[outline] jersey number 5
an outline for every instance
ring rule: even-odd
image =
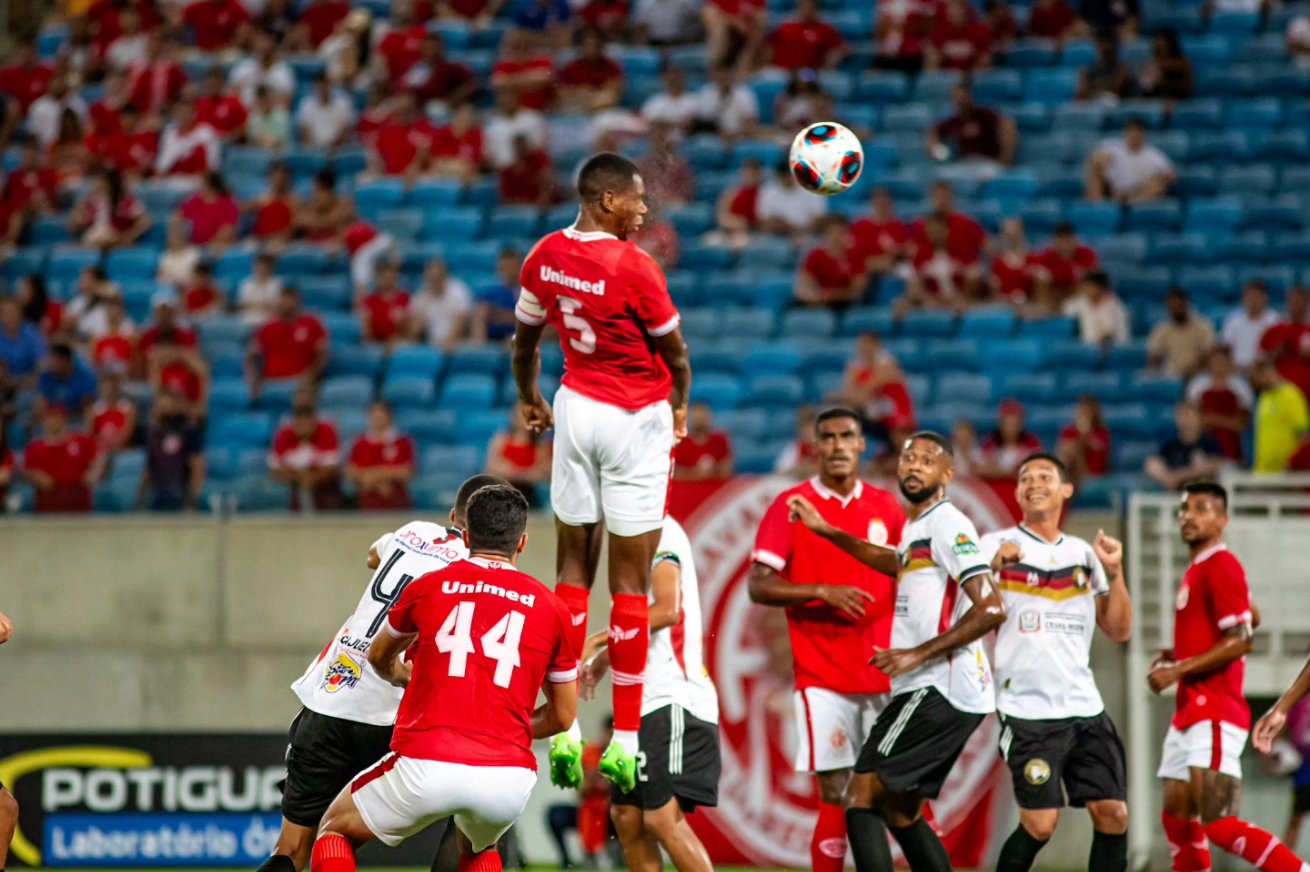
[[[519,648],[526,615],[517,611],[510,611],[480,638],[482,656],[497,662],[493,680],[495,685],[505,688],[510,686],[513,670],[521,664]],[[476,602],[464,601],[457,604],[444,621],[435,639],[438,651],[449,655],[448,676],[463,678],[466,673],[468,656],[477,652],[471,635]]]
[[[596,348],[596,334],[590,323],[579,313],[583,307],[581,301],[565,296],[558,296],[557,300],[563,315],[563,324],[566,329],[578,335],[569,337],[569,343],[576,350],[585,354],[593,354]]]

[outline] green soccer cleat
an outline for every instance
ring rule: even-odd
[[[626,750],[622,745],[611,743],[606,749],[599,763],[599,770],[602,776],[624,793],[630,792],[636,787],[637,773],[637,762],[635,756]]]
[[[549,755],[550,777],[551,783],[559,788],[576,789],[581,787],[583,779],[582,757],[583,743],[571,738],[566,732],[556,735],[551,741]]]

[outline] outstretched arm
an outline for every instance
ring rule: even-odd
[[[890,677],[910,672],[928,662],[980,638],[1000,626],[1006,620],[1006,612],[1002,597],[989,572],[982,572],[967,579],[963,585],[963,590],[972,602],[971,608],[952,628],[912,649],[877,650],[872,662],[882,671]]]
[[[901,567],[899,557],[894,549],[876,545],[858,538],[829,524],[806,498],[798,495],[790,498],[788,502],[793,521],[798,520],[815,533],[827,539],[866,565],[883,574],[894,578],[898,576]]]
[[[1254,728],[1253,743],[1257,750],[1269,754],[1273,742],[1285,727],[1287,719],[1291,711],[1310,691],[1310,660],[1308,660],[1291,686],[1287,689],[1270,710],[1261,717]],[[1,622],[4,615],[0,615]]]

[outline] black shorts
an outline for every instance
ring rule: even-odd
[[[290,823],[316,829],[330,804],[355,775],[374,764],[390,751],[392,727],[364,724],[320,714],[308,709],[302,709],[290,726],[286,757],[287,775],[283,793],[282,814]]]
[[[611,802],[616,805],[636,806],[648,811],[661,808],[676,797],[683,811],[688,812],[700,806],[716,807],[721,766],[718,725],[698,719],[676,704],[643,715],[639,734],[638,777],[636,788],[627,794],[613,788]]]
[[[983,720],[984,715],[960,711],[952,706],[934,687],[895,695],[879,715],[856,761],[855,771],[859,773],[873,772],[892,793],[915,795],[931,799],[937,797],[944,782],[970,736]]]
[[[1000,754],[1011,770],[1015,796],[1019,807],[1027,809],[1050,809],[1064,806],[1083,807],[1089,802],[1100,800],[1126,800],[1126,758],[1122,743],[1110,718],[1103,712],[1096,717],[1041,720],[1030,720],[1001,716]]]
[[[1293,814],[1304,814],[1310,811],[1310,785],[1293,785]]]

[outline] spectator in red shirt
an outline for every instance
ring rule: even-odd
[[[922,236],[914,241],[911,261],[913,272],[907,285],[906,295],[898,303],[898,313],[921,307],[959,309],[980,298],[983,285],[981,268],[977,257],[968,258],[952,250],[948,221],[936,213],[923,220]]]
[[[603,38],[598,31],[589,29],[583,34],[579,56],[563,66],[559,74],[561,107],[591,114],[618,106],[624,87],[624,75],[622,67],[606,54]]]
[[[1027,28],[1027,36],[1051,40],[1062,46],[1068,40],[1085,36],[1087,28],[1079,19],[1076,10],[1067,0],[1036,0],[1031,10]]]
[[[297,27],[292,33],[290,42],[292,47],[307,47],[315,50],[334,32],[337,27],[350,13],[350,5],[344,0],[314,0],[300,15]]]
[[[424,40],[428,32],[425,26],[415,20],[413,0],[395,0],[386,34],[377,45],[375,63],[380,69],[381,77],[395,87],[400,87],[404,77],[421,57]]]
[[[993,51],[991,34],[986,24],[976,18],[968,0],[946,0],[944,14],[938,15],[932,29],[925,55],[925,67],[930,70],[953,70],[968,71],[990,68],[993,62]]]
[[[29,137],[21,140],[19,166],[6,176],[1,199],[6,210],[24,219],[52,213],[58,207],[58,193],[59,179],[54,170],[50,168],[37,142]]]
[[[144,206],[127,190],[122,176],[114,169],[93,174],[90,189],[74,207],[69,226],[70,232],[81,237],[82,244],[104,250],[133,245],[147,232],[151,224],[151,218]]]
[[[278,317],[270,320],[257,330],[252,338],[247,352],[246,371],[253,395],[257,397],[265,380],[298,379],[306,383],[316,383],[321,375],[328,359],[328,334],[322,323],[314,316],[302,310],[299,291],[293,284],[286,284],[280,293]]]
[[[184,9],[181,20],[191,29],[195,45],[201,52],[216,52],[234,48],[240,42],[251,20],[250,15],[237,0],[196,0]]]
[[[23,38],[15,46],[10,56],[11,62],[0,69],[0,93],[11,98],[17,102],[21,114],[25,114],[32,104],[48,90],[54,77],[53,66],[39,62],[35,40],[30,38]]]
[[[628,0],[590,0],[578,11],[578,18],[587,27],[597,30],[607,39],[623,39],[629,35],[629,20],[631,9]]]
[[[757,203],[763,180],[762,166],[757,159],[749,158],[741,163],[739,183],[724,190],[719,199],[716,209],[717,232],[734,248],[744,247],[749,241],[751,233],[758,229]]]
[[[87,138],[87,145],[93,164],[102,168],[115,170],[123,175],[137,178],[150,172],[156,164],[159,146],[160,135],[158,131],[145,126],[137,109],[131,104],[126,104],[113,121],[114,127],[101,132],[93,132]]]
[[[846,367],[840,395],[842,400],[862,413],[862,429],[867,437],[886,449],[898,444],[916,427],[916,417],[912,399],[905,384],[903,372],[894,356],[887,351],[875,333],[866,331],[857,338],[855,354]]]
[[[465,105],[477,90],[478,84],[475,75],[466,65],[449,60],[446,56],[444,38],[438,33],[427,33],[423,38],[420,58],[410,68],[403,77],[402,85],[411,92],[421,105],[436,101],[449,109]]]
[[[1074,294],[1083,278],[1100,268],[1099,258],[1093,249],[1080,241],[1073,223],[1063,222],[1054,229],[1049,247],[1038,255],[1041,278],[1039,285],[1039,297],[1043,303],[1056,311]]]
[[[1040,256],[1029,249],[1022,219],[1013,217],[1004,220],[1001,225],[999,249],[993,257],[990,281],[992,294],[1016,305],[1026,304],[1035,297],[1041,269]]]
[[[542,111],[548,109],[555,100],[555,68],[551,57],[534,49],[531,36],[525,31],[513,29],[506,33],[502,44],[500,57],[492,68],[491,85],[498,91],[508,91],[514,95],[520,108]]]
[[[534,147],[528,136],[519,134],[514,141],[515,161],[499,171],[500,203],[535,206],[541,208],[549,206],[555,199],[557,188],[549,155],[542,149]]]
[[[125,32],[125,20],[129,13],[135,14],[143,31],[152,32],[160,27],[162,19],[155,3],[150,0],[94,0],[86,11],[85,16],[94,26],[96,43],[102,50],[106,49],[120,36]]]
[[[136,407],[121,391],[122,377],[115,374],[103,374],[99,383],[99,396],[87,410],[85,424],[99,450],[110,456],[128,446],[134,435],[137,417]]]
[[[198,177],[210,172],[216,172],[220,164],[221,141],[216,131],[208,125],[200,123],[196,115],[194,101],[185,95],[172,106],[172,121],[161,134],[155,166],[156,172],[163,175]]]
[[[21,306],[24,321],[31,323],[48,339],[60,330],[63,322],[64,308],[60,302],[51,299],[43,276],[33,273],[22,278],[18,284],[17,299]]]
[[[854,251],[867,274],[882,275],[891,271],[897,263],[905,258],[909,241],[909,227],[895,214],[895,203],[890,191],[883,187],[877,187],[871,195],[872,214],[854,222],[850,229]]]
[[[130,102],[145,116],[161,114],[180,98],[187,81],[185,72],[173,57],[174,49],[161,29],[148,34],[144,61],[129,67],[130,87]]]
[[[796,302],[802,306],[843,308],[860,299],[864,291],[866,278],[857,252],[853,248],[848,222],[844,215],[834,214],[824,218],[822,243],[808,253],[798,274],[795,293]]]
[[[359,312],[363,333],[368,340],[390,346],[409,338],[410,294],[400,286],[400,265],[394,261],[386,261],[376,268],[376,286],[361,302]]]
[[[1042,450],[1041,442],[1034,434],[1026,429],[1024,406],[1014,399],[1005,399],[998,405],[996,428],[983,440],[981,463],[975,473],[984,478],[1012,480],[1019,466],[1026,457]]]
[[[236,241],[236,232],[239,219],[239,208],[235,198],[231,195],[221,174],[213,171],[203,175],[199,191],[182,203],[178,214],[191,225],[191,242],[196,245],[209,246],[213,249],[222,249]]]
[[[103,92],[101,98],[91,103],[88,109],[88,113],[93,133],[105,134],[121,130],[121,114],[124,108],[130,105],[130,79],[126,70],[108,71],[103,82]]]
[[[937,3],[933,0],[889,0],[877,4],[874,37],[877,48],[875,68],[917,74],[923,68],[925,48],[937,13]]]
[[[501,477],[523,493],[532,507],[539,507],[546,504],[538,490],[540,486],[548,485],[551,477],[551,445],[539,435],[528,431],[518,406],[511,410],[508,429],[497,433],[488,445],[485,469],[486,474]]]
[[[680,481],[726,480],[731,477],[733,470],[733,458],[730,438],[726,431],[716,430],[713,425],[712,411],[706,403],[692,403],[688,417],[688,433],[674,448],[674,479]]]
[[[391,119],[383,124],[377,131],[369,157],[370,172],[375,175],[396,176],[414,179],[425,173],[435,131],[427,121],[419,115],[412,95],[407,92],[397,96],[397,108]]]
[[[814,448],[814,430],[817,413],[813,407],[808,405],[799,407],[796,411],[796,436],[782,450],[775,461],[774,473],[788,475],[798,479],[812,476],[818,472],[817,458]]]
[[[765,39],[767,16],[765,0],[706,0],[702,12],[702,21],[706,31],[706,51],[708,66],[713,69],[725,64],[736,64],[743,73],[759,54]]]
[[[955,208],[953,190],[949,181],[939,180],[933,183],[930,189],[931,207],[930,215],[938,218],[945,224],[947,232],[947,244],[952,257],[962,262],[973,263],[982,257],[986,243],[986,232],[978,221]],[[917,220],[911,227],[911,240],[917,242],[926,242],[926,231],[927,217]]]
[[[660,209],[668,209],[691,202],[695,197],[695,174],[690,164],[680,152],[678,142],[674,137],[672,127],[661,122],[650,125],[649,135],[650,149],[649,153],[636,161],[646,185],[646,199]]]
[[[240,140],[244,138],[249,112],[235,88],[228,89],[223,67],[214,67],[206,74],[195,102],[196,119],[198,123],[211,126],[223,141]]]
[[[67,409],[52,404],[44,410],[42,435],[27,445],[23,461],[24,473],[36,489],[33,511],[37,513],[90,512],[92,508],[92,490],[103,473],[105,459],[90,436],[70,431]]]
[[[113,298],[104,302],[105,322],[103,329],[90,338],[90,358],[97,372],[128,376],[134,369],[136,362],[136,331],[126,312],[125,306],[121,298]]]
[[[356,488],[359,508],[365,510],[397,510],[408,509],[412,503],[407,483],[413,479],[416,471],[415,452],[412,440],[395,429],[392,410],[385,402],[376,401],[370,405],[368,430],[356,440],[351,450],[346,470],[346,477]]]
[[[291,512],[300,512],[307,495],[314,511],[340,510],[343,500],[340,484],[341,458],[338,431],[332,423],[318,415],[311,394],[305,393],[294,397],[291,419],[279,428],[275,434],[268,460],[271,474],[274,480],[289,486]]]
[[[438,128],[433,135],[431,145],[431,173],[437,177],[457,179],[463,181],[472,181],[480,175],[485,162],[482,131],[478,125],[476,112],[471,104],[465,103],[458,108],[448,125]]]
[[[1076,487],[1088,478],[1104,476],[1110,472],[1111,434],[1105,423],[1100,402],[1095,396],[1086,395],[1079,398],[1076,408],[1073,422],[1060,431],[1056,451],[1057,455],[1067,468],[1070,480]]]
[[[206,416],[211,379],[209,367],[197,349],[178,344],[171,335],[159,339],[151,352],[147,374],[147,381],[153,393],[158,394],[164,391],[173,392],[184,400],[187,412],[195,422],[202,422]]]
[[[289,168],[281,162],[270,165],[268,173],[268,189],[245,207],[246,211],[253,212],[252,236],[267,249],[278,251],[291,240],[294,230],[295,217],[301,206],[292,188],[292,178]]]
[[[1018,129],[1013,120],[992,109],[975,104],[971,85],[966,81],[960,81],[951,89],[955,113],[928,130],[927,145],[929,154],[939,160],[954,159],[1005,165],[1013,164],[1018,145]]]
[[[202,261],[196,265],[189,280],[182,285],[181,292],[183,309],[189,320],[196,321],[221,313],[225,310],[227,301],[223,292],[215,283],[212,264],[207,261]]]
[[[821,19],[818,0],[799,0],[795,19],[781,24],[768,39],[772,64],[783,69],[824,69],[836,67],[846,53],[845,43],[840,33],[830,24]]]
[[[1243,459],[1243,436],[1246,432],[1255,406],[1255,396],[1249,383],[1236,373],[1230,349],[1221,345],[1211,352],[1206,371],[1195,376],[1187,387],[1186,398],[1200,409],[1203,426],[1221,447],[1224,458],[1240,463]]]
[[[1294,287],[1287,293],[1286,308],[1286,318],[1266,331],[1260,342],[1261,352],[1271,357],[1279,374],[1310,396],[1310,291],[1303,287]]]
[[[1018,34],[1018,23],[1010,4],[1007,0],[985,0],[984,7],[984,21],[990,33],[993,47],[1002,52],[1008,51]]]
[[[315,175],[309,198],[303,202],[296,219],[296,226],[300,234],[306,241],[330,245],[339,245],[345,230],[355,218],[355,211],[353,203],[349,196],[341,194],[336,189],[337,179],[336,172],[325,168]]]
[[[47,153],[47,159],[61,186],[74,184],[80,181],[91,164],[92,156],[87,144],[84,123],[80,115],[71,108],[64,108],[60,115],[56,139],[50,143]]]
[[[195,331],[185,326],[179,315],[179,304],[176,293],[170,290],[156,292],[151,300],[155,321],[142,331],[138,341],[138,351],[148,365],[157,346],[169,342],[184,348],[195,349],[198,343]]]

